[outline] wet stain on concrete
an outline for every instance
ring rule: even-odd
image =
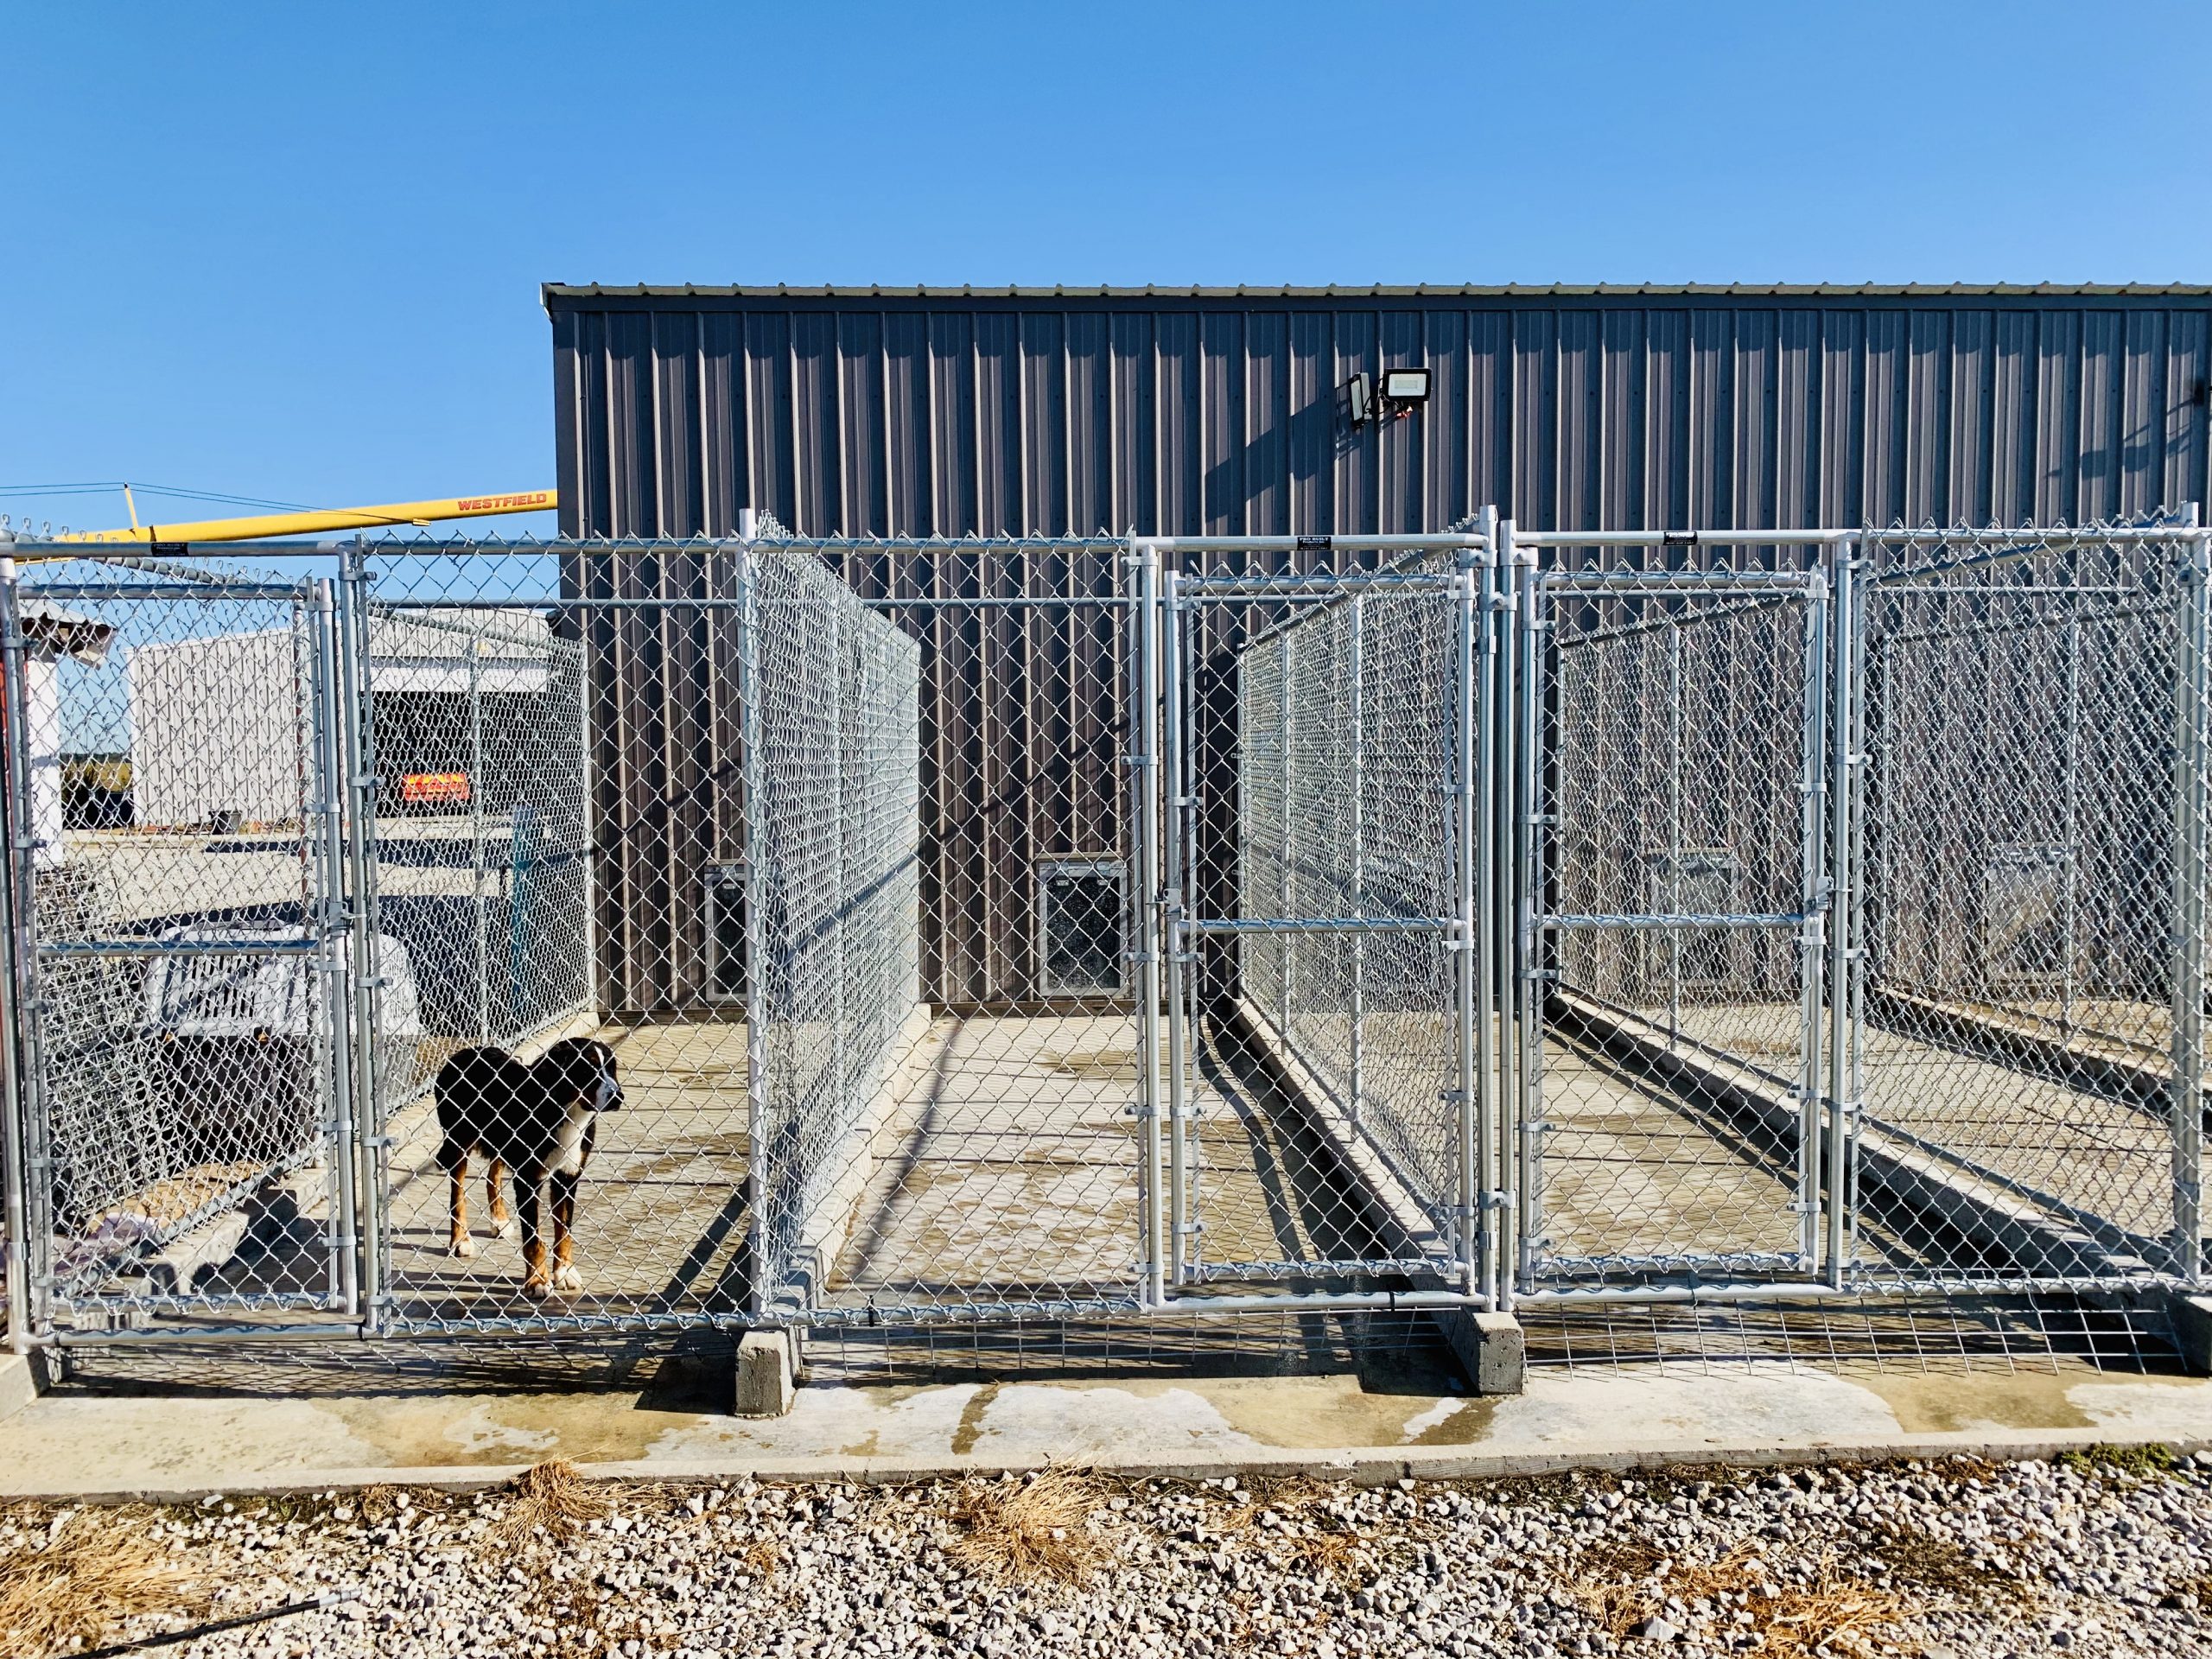
[[[499,1395],[448,1401],[429,1396],[364,1396],[316,1402],[357,1439],[376,1447],[391,1465],[402,1468],[453,1465],[534,1463],[556,1457],[579,1462],[640,1459],[658,1439],[673,1431],[705,1427],[720,1420],[702,1414],[642,1409],[629,1394]]]
[[[1001,1384],[991,1383],[980,1386],[964,1405],[951,1438],[950,1449],[955,1455],[966,1455],[972,1452],[982,1432],[983,1418],[991,1402],[998,1397]]]
[[[2017,1372],[2011,1375],[1874,1372],[1852,1375],[1848,1379],[1878,1396],[1895,1415],[1901,1429],[1909,1433],[1958,1432],[1985,1426],[2016,1429],[2069,1429],[2094,1427],[2094,1421],[2069,1398],[2069,1390],[2084,1381],[2114,1379],[2084,1369],[2078,1371],[2069,1369],[2056,1372]]]
[[[1499,1402],[1497,1397],[1469,1397],[1459,1403],[1458,1408],[1414,1434],[1409,1444],[1427,1446],[1447,1445],[1464,1446],[1477,1444],[1491,1437]]]
[[[1309,1377],[1133,1378],[1114,1382],[1111,1391],[1132,1398],[1187,1402],[1202,1417],[1207,1408],[1235,1433],[1266,1446],[1294,1450],[1389,1446],[1405,1444],[1468,1444],[1486,1435],[1497,1402],[1420,1394],[1370,1393],[1351,1376],[1320,1376]],[[1176,1412],[1172,1404],[1166,1421],[1180,1427],[1192,1421],[1191,1411]],[[1032,1386],[1083,1389],[1094,1384],[1041,1382]],[[1452,1404],[1459,1407],[1433,1424],[1421,1421]]]

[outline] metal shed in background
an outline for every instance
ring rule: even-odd
[[[948,289],[551,287],[562,529],[569,536],[728,536],[752,508],[808,537],[1316,536],[1441,531],[1489,502],[1529,530],[1718,529],[1847,524],[2082,522],[2206,498],[2212,288],[1552,288]],[[1116,855],[1087,821],[1115,786],[1102,737],[1116,713],[1111,647],[1078,606],[1065,627],[984,626],[935,660],[923,723],[938,760],[925,802],[931,997],[939,1002],[1037,1001],[1052,993],[1036,924],[1049,873]],[[611,626],[595,658],[606,995],[632,1009],[683,1007],[711,995],[711,910],[737,775],[712,743],[714,649],[698,618]],[[972,598],[981,591],[1080,600],[1112,594],[1110,561],[1039,550],[1016,559],[844,563],[862,593]],[[1427,368],[1429,397],[1402,414],[1355,423],[1345,389],[1355,375]],[[697,589],[687,559],[606,564],[592,595],[676,597]]]

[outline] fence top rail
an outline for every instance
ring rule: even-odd
[[[1516,547],[1668,547],[1829,544],[1860,538],[1871,532],[1855,529],[1768,527],[1762,529],[1705,529],[1675,531],[1526,531],[1516,528],[1511,536]]]
[[[1210,553],[1230,552],[1293,553],[1302,551],[1427,551],[1446,550],[1485,550],[1490,539],[1478,533],[1404,534],[1386,535],[1343,534],[1268,536],[1131,537],[1126,544],[1135,553]]]
[[[1175,593],[1194,598],[1239,597],[1326,599],[1350,590],[1409,588],[1450,592],[1456,587],[1457,577],[1448,571],[1423,574],[1389,570],[1295,576],[1231,575],[1211,576],[1178,575],[1172,580]]]
[[[1821,573],[1810,570],[1777,571],[1724,569],[1658,569],[1651,570],[1554,570],[1540,572],[1536,581],[1546,588],[1649,588],[1663,592],[1691,588],[1726,590],[1786,588],[1817,587],[1823,579]]]

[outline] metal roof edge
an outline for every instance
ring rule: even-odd
[[[2212,284],[1917,283],[1534,284],[1253,286],[968,285],[750,285],[549,283],[541,285],[541,301],[547,309],[594,301],[1192,301],[1459,299],[1633,299],[2204,298],[2212,297]]]

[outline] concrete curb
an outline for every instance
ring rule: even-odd
[[[1066,1460],[1090,1473],[1122,1479],[1306,1477],[1372,1486],[1405,1479],[1442,1481],[1534,1477],[1576,1471],[1625,1471],[1684,1466],[1776,1467],[1973,1457],[1993,1462],[2038,1460],[2094,1446],[2163,1446],[2180,1457],[2212,1447],[2209,1440],[2115,1436],[2109,1431],[2045,1433],[1996,1439],[1979,1432],[1780,1446],[1691,1444],[1637,1447],[1567,1447],[1484,1452],[1458,1447],[1266,1449],[1211,1458],[1165,1459],[1138,1455]],[[0,1475],[0,1501],[195,1503],[213,1494],[231,1498],[393,1486],[466,1493],[501,1486],[532,1465],[517,1464],[258,1471],[220,1484],[69,1485]],[[715,1484],[748,1478],[765,1482],[893,1485],[1041,1470],[1054,1461],[1047,1458],[771,1456],[767,1457],[613,1461],[576,1465],[578,1473],[594,1479],[661,1484]]]

